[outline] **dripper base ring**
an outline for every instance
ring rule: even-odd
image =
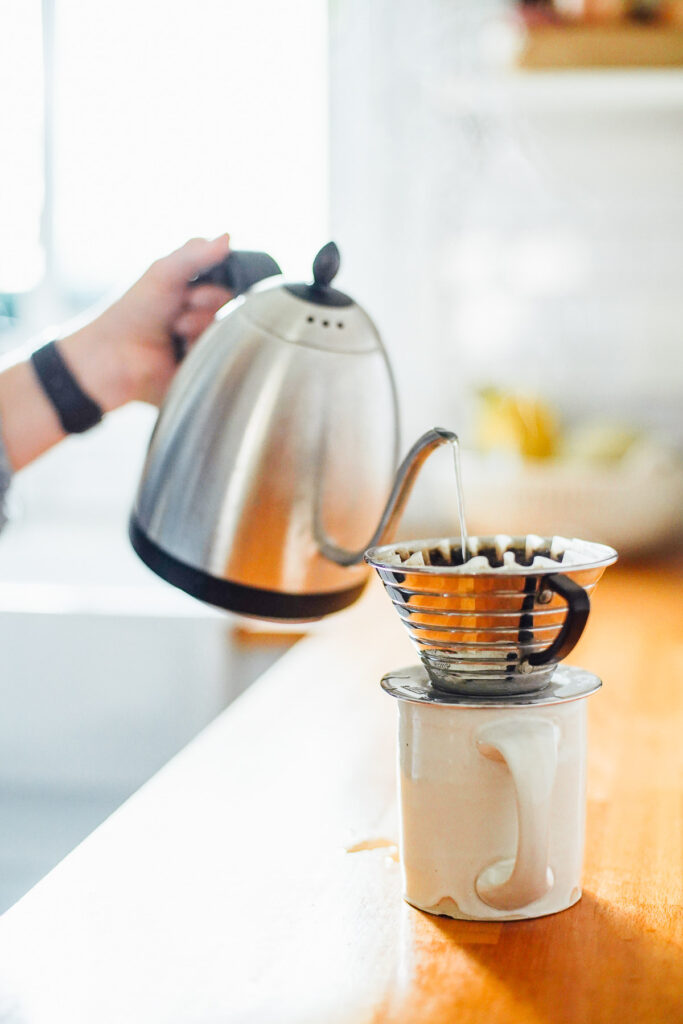
[[[400,700],[427,704],[486,708],[557,704],[586,697],[601,689],[602,680],[591,672],[575,666],[561,665],[554,666],[549,672],[549,678],[544,686],[531,692],[523,693],[507,691],[494,694],[472,688],[466,693],[448,692],[436,688],[423,665],[416,664],[392,671],[382,678],[381,685],[385,692]]]
[[[518,662],[516,654],[502,658],[499,664],[494,666],[480,662],[478,667],[474,658],[471,672],[464,668],[462,651],[451,660],[443,650],[420,652],[420,659],[434,688],[440,692],[464,695],[511,696],[519,694],[538,693],[548,685],[558,664],[533,667],[527,661]]]

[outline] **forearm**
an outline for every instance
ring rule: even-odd
[[[0,374],[0,422],[7,455],[13,471],[19,470],[60,441],[66,436],[54,407],[44,391],[30,361],[26,360],[13,365]],[[93,333],[94,324],[89,326],[59,341],[59,351],[83,390],[107,412],[123,404],[131,396],[121,373],[119,363],[106,338],[97,338]]]
[[[29,362],[20,362],[0,374],[0,421],[8,459],[12,469],[16,471],[37,457],[64,437],[56,412],[44,394]]]
[[[81,390],[106,413],[134,399],[160,405],[177,368],[170,340],[172,333],[178,333],[191,344],[212,321],[216,311],[229,299],[229,293],[213,284],[189,289],[188,282],[202,269],[226,258],[229,252],[229,236],[222,235],[212,241],[193,239],[168,256],[156,262],[124,295],[89,324],[58,342],[58,350]],[[42,387],[31,361],[17,363],[0,374],[0,424],[11,469],[18,470],[64,438],[65,434],[58,415]]]

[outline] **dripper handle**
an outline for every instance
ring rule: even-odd
[[[543,577],[542,586],[560,595],[567,603],[567,612],[565,620],[559,633],[551,645],[546,649],[532,654],[526,659],[530,665],[537,666],[561,661],[570,653],[580,638],[586,625],[590,610],[590,601],[588,593],[577,583],[563,574],[550,574]]]

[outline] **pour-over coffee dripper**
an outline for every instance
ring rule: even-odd
[[[604,545],[575,539],[530,537],[469,537],[466,560],[463,564],[460,538],[432,539],[376,547],[366,552],[366,559],[377,571],[416,648],[435,689],[452,693],[496,696],[531,693],[547,686],[555,667],[575,646],[587,621],[590,605],[589,597],[605,569],[617,559],[616,551]]]
[[[574,646],[586,625],[592,592],[606,566],[616,561],[616,551],[599,543],[531,536],[470,537],[463,552],[460,539],[429,540],[375,547],[365,557],[377,571],[423,662],[388,673],[382,680],[383,690],[397,700],[399,716],[398,751],[401,861],[404,899],[422,911],[463,919],[502,921],[538,917],[567,909],[580,899],[584,837],[586,757],[586,699],[598,690],[602,681],[584,669],[558,664]]]

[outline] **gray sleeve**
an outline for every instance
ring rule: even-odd
[[[8,459],[4,441],[0,431],[0,530],[3,528],[7,520],[6,503],[6,499],[12,477],[12,470]]]

